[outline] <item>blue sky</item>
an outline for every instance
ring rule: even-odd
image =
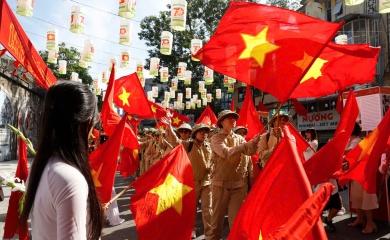
[[[136,16],[129,20],[133,22],[132,43],[130,47],[119,45],[119,28],[121,17],[117,16],[119,4],[119,0],[36,0],[34,4],[34,10],[33,17],[26,17],[16,14],[16,0],[7,0],[8,3],[28,36],[37,50],[46,50],[46,34],[48,29],[52,27],[59,29],[59,41],[66,43],[67,47],[73,46],[77,48],[82,52],[85,39],[90,39],[94,42],[95,48],[95,57],[94,62],[90,64],[91,68],[89,72],[92,77],[99,75],[108,67],[108,63],[110,56],[115,55],[120,61],[120,53],[123,48],[129,48],[131,57],[130,69],[125,69],[117,68],[116,77],[130,74],[134,72],[137,58],[143,60],[148,58],[145,42],[138,39],[138,33],[140,29],[140,21],[146,16],[154,15],[158,16],[160,11],[167,10],[166,5],[170,3],[170,0],[141,0],[137,1]],[[84,34],[76,34],[69,31],[70,26],[71,8],[74,5],[79,5],[84,8],[85,16],[85,29]]]

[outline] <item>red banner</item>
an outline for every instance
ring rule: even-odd
[[[9,6],[5,0],[1,0],[0,10],[0,42],[4,47],[17,61],[21,63],[26,70],[34,77],[37,84],[39,86],[45,87],[47,89],[57,81],[56,77],[52,73],[40,56],[19,23]]]

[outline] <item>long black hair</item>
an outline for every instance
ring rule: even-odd
[[[88,161],[88,135],[96,120],[97,116],[96,98],[87,85],[71,81],[60,81],[50,87],[45,97],[44,108],[42,119],[39,144],[36,156],[32,164],[27,189],[23,212],[21,216],[21,223],[26,223],[32,208],[41,177],[50,157],[57,153],[63,160],[63,161],[79,170],[84,177],[88,185],[88,196],[90,219],[90,230],[87,234],[87,239],[99,239],[103,226],[103,213],[94,184]]]

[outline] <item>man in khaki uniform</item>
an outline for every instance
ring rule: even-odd
[[[184,124],[181,124],[177,130],[179,132],[180,138],[180,139],[184,141],[188,141],[191,134],[192,130],[191,126],[187,123],[182,123]]]
[[[173,130],[172,126],[170,125],[171,121],[163,117],[162,122],[167,124],[166,134],[169,142],[175,147],[180,144],[182,144],[188,155],[193,170],[196,195],[196,203],[198,203],[200,198],[201,202],[202,217],[204,228],[204,232],[206,239],[209,239],[210,234],[211,216],[211,197],[210,184],[211,162],[211,148],[209,144],[206,140],[211,128],[204,124],[195,125],[192,131],[191,137],[188,141],[184,141],[178,138]],[[196,238],[196,214],[195,216],[194,231],[193,229],[192,238]]]
[[[255,154],[258,141],[259,141],[259,135],[255,136],[251,141],[247,142],[242,136],[235,134],[232,130],[235,128],[239,115],[229,110],[223,110],[218,117],[217,126],[222,128],[220,132],[214,135],[210,140],[212,152],[213,168],[211,181],[212,203],[211,240],[221,240],[225,213],[228,208],[228,213],[229,227],[231,228],[234,220],[247,194],[247,187],[248,189],[246,174],[248,165],[245,160],[245,158],[241,158],[241,154],[249,156]]]

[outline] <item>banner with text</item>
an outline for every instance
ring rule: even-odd
[[[335,130],[339,121],[340,117],[336,110],[328,110],[330,111],[325,111],[309,113],[307,116],[304,116],[298,115],[297,118],[298,131],[304,131],[309,128],[314,128],[318,131],[319,130]]]

